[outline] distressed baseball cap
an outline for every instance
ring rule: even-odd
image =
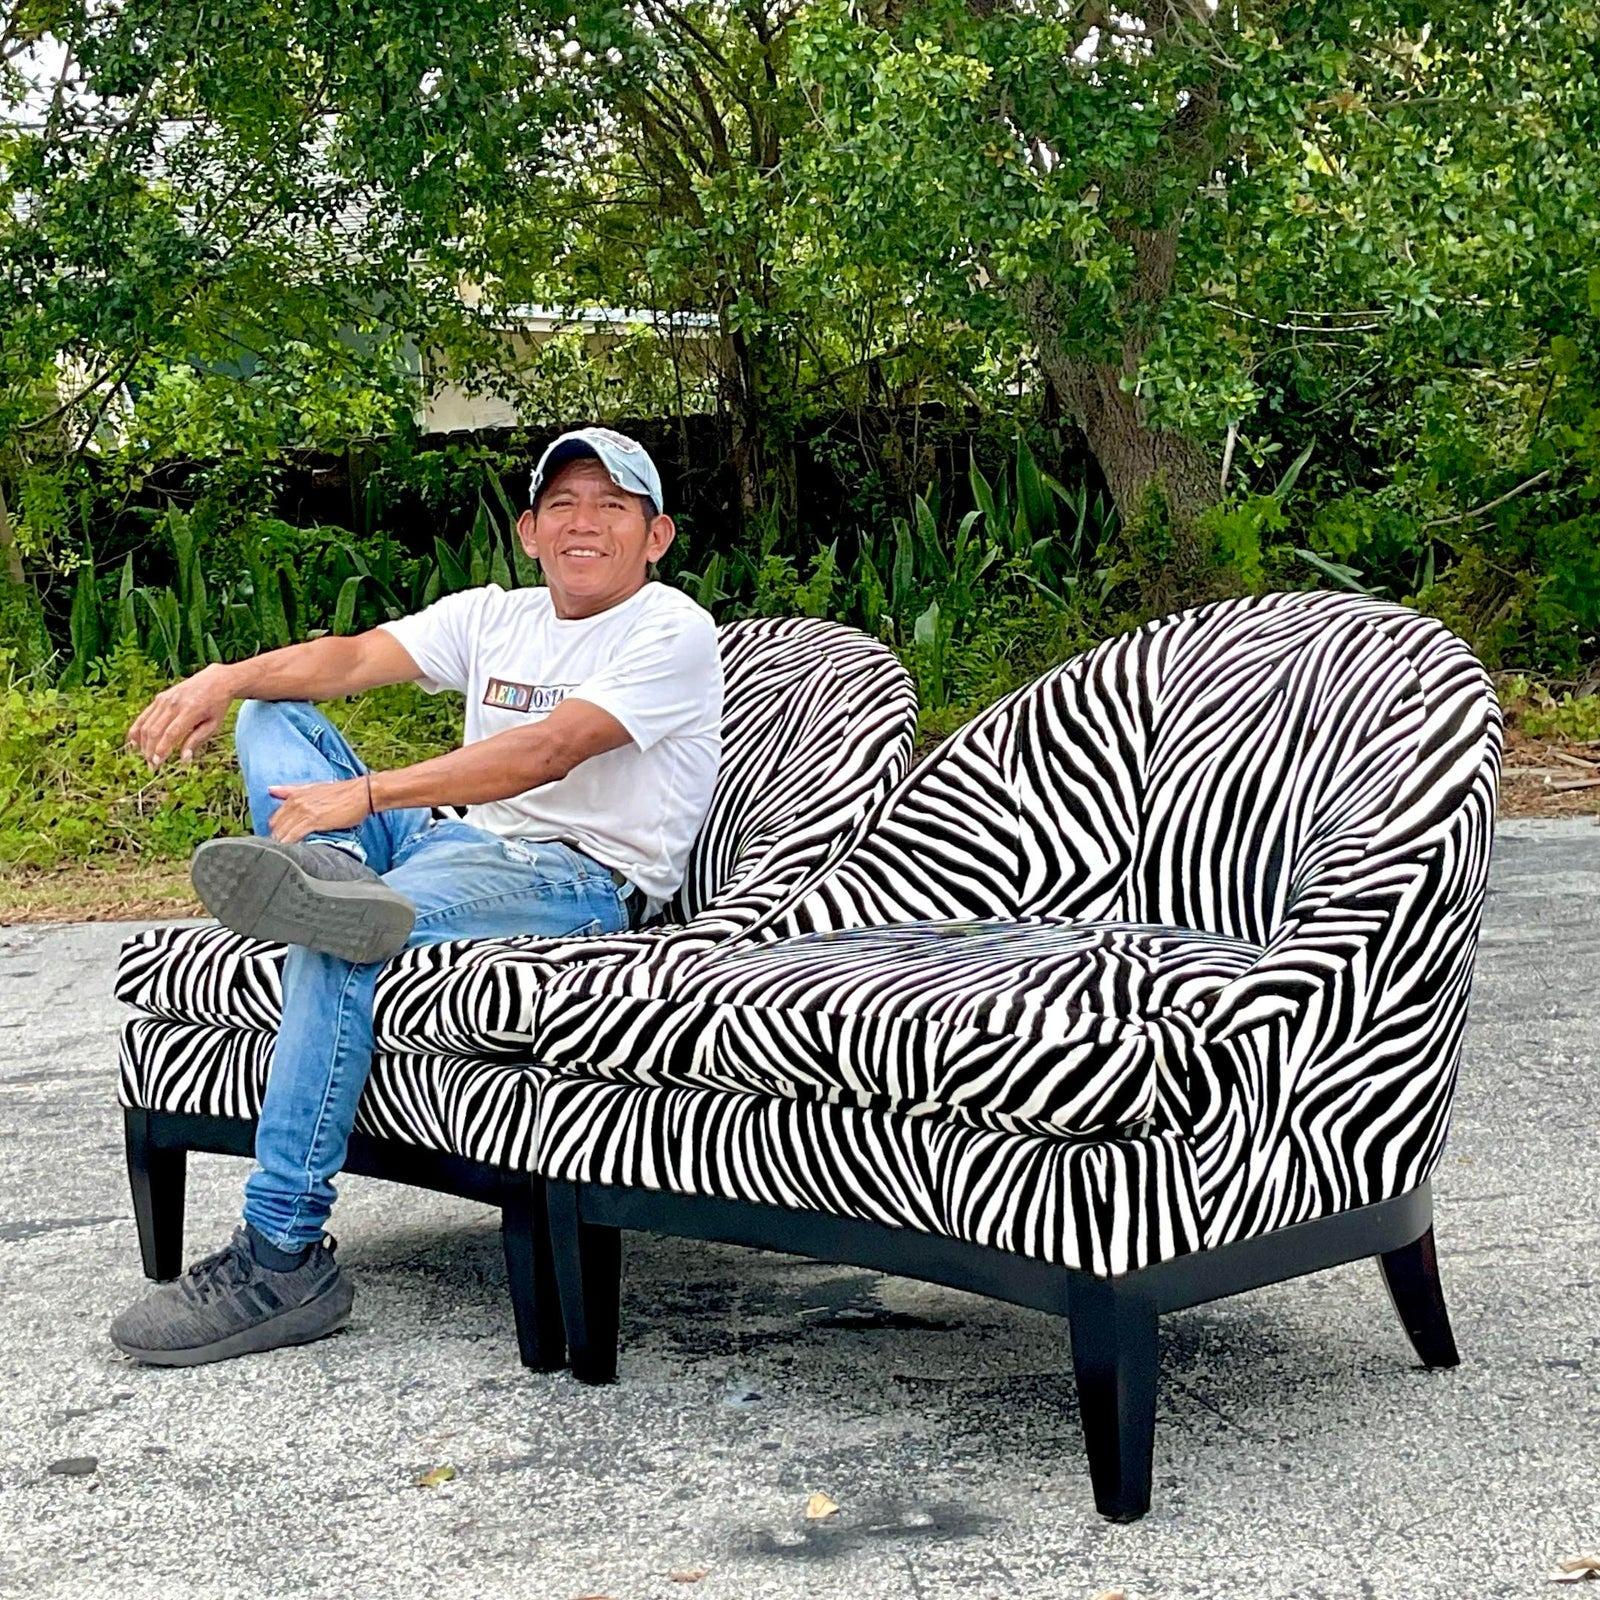
[[[534,470],[530,483],[529,505],[536,506],[541,493],[557,470],[572,459],[591,456],[599,460],[617,487],[650,498],[659,512],[664,509],[661,479],[655,464],[640,442],[612,429],[595,426],[570,431],[558,437],[547,447]]]

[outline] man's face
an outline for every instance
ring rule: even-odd
[[[647,565],[659,559],[671,543],[675,530],[671,517],[659,514],[647,522],[642,497],[615,485],[597,458],[589,457],[571,461],[559,469],[541,495],[537,509],[523,512],[517,528],[525,553],[539,561],[558,616],[568,619],[592,615],[631,596],[647,581]]]

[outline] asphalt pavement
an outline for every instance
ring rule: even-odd
[[[1092,1509],[1063,1325],[1048,1317],[941,1288],[770,1254],[634,1235],[627,1241],[622,1383],[600,1391],[519,1367],[494,1214],[481,1206],[363,1179],[344,1181],[334,1229],[358,1290],[352,1328],[317,1345],[186,1372],[139,1368],[104,1337],[109,1319],[143,1288],[122,1156],[111,979],[124,925],[0,928],[0,1595],[228,1600],[243,1596],[663,1600],[1082,1597],[1121,1587],[1129,1600],[1420,1600],[1551,1595],[1556,1564],[1600,1547],[1600,831],[1592,820],[1502,825],[1451,1141],[1434,1186],[1441,1267],[1464,1365],[1450,1373],[1419,1370],[1369,1261],[1165,1318],[1153,1512],[1132,1526],[1107,1525]],[[193,1157],[188,1211],[191,1254],[221,1246],[237,1217],[243,1162]],[[838,1503],[835,1515],[806,1518],[814,1491]]]

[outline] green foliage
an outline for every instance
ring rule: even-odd
[[[843,614],[894,640],[936,701],[953,696],[993,617],[996,660],[1061,615],[1085,629],[1232,590],[1322,582],[1410,601],[1448,620],[1494,663],[1566,673],[1600,648],[1600,162],[1600,47],[1590,5],[1531,3],[1388,9],[1357,3],[1152,8],[1148,15],[1000,0],[758,0],[742,5],[482,5],[384,10],[63,1],[23,8],[0,56],[0,95],[25,111],[0,126],[0,510],[31,594],[0,581],[0,643],[73,687],[116,644],[135,645],[172,673],[329,629],[349,632],[473,581],[534,581],[510,534],[486,443],[414,448],[422,372],[510,401],[530,424],[717,411],[728,427],[737,525],[668,561],[670,576],[716,608]],[[1120,533],[1074,539],[1065,503],[1035,466],[1007,464],[1008,507],[956,513],[923,496],[940,442],[970,422],[1005,440],[1063,414],[1079,426],[1124,512]],[[301,528],[272,516],[292,451],[354,444],[383,455],[348,529]],[[640,318],[518,345],[512,313],[525,306],[639,308]],[[385,533],[386,495],[418,488],[453,535],[424,552]],[[801,437],[843,490],[838,525],[801,527]],[[110,530],[135,502],[159,507],[132,554]],[[1298,485],[1281,468],[1316,443]]]
[[[546,118],[525,53],[546,24],[538,7],[459,4],[444,29],[427,9],[397,9],[382,16],[294,1],[270,13],[248,0],[109,7],[94,0],[8,7],[0,63],[0,447],[0,490],[17,547],[45,582],[55,561],[70,572],[89,541],[93,511],[136,494],[165,462],[194,463],[192,483],[239,505],[265,510],[276,472],[291,451],[407,432],[420,394],[419,350],[440,369],[464,366],[486,384],[505,366],[506,342],[460,291],[464,273],[492,271],[474,248],[472,216],[493,214],[542,160]],[[136,597],[145,630],[181,655],[205,654],[188,612]]]
[[[1292,523],[1285,504],[1311,455],[1313,447],[1308,445],[1285,471],[1274,488],[1264,491],[1247,489],[1224,498],[1201,515],[1198,526],[1219,563],[1233,570],[1247,592],[1258,593],[1266,586],[1268,550]],[[1297,552],[1329,576],[1335,572],[1334,564]]]
[[[299,528],[277,518],[250,513],[228,528],[208,509],[184,513],[171,506],[153,527],[153,554],[173,569],[172,583],[135,582],[135,556],[130,552],[117,572],[96,577],[91,546],[74,576],[67,655],[59,677],[63,688],[82,685],[96,664],[117,644],[135,649],[171,677],[182,676],[216,660],[233,660],[330,632],[347,635],[420,609],[442,595],[493,582],[509,588],[540,582],[537,565],[520,549],[509,504],[500,515],[481,497],[472,526],[456,545],[436,536],[431,554],[405,557],[387,533],[364,538],[338,527]]]
[[[29,587],[0,582],[0,654],[10,659],[13,670],[23,673],[44,672],[51,660],[54,652],[38,597]]]
[[[248,814],[231,749],[232,720],[189,766],[173,761],[155,772],[124,746],[127,727],[167,680],[166,673],[131,649],[120,647],[76,686],[45,688],[11,674],[8,659],[0,652],[0,864],[47,866],[115,857],[186,859],[197,844],[218,834],[248,830]],[[383,768],[442,754],[460,741],[459,708],[406,685],[375,692],[347,705],[326,708],[372,763]]]
[[[1524,731],[1535,737],[1561,739],[1574,742],[1600,745],[1600,694],[1576,694],[1569,691],[1558,696],[1524,676],[1518,676],[1501,685],[1498,691],[1501,703]]]
[[[153,773],[123,746],[127,726],[165,679],[139,657],[119,651],[110,677],[68,688],[38,689],[13,679],[0,696],[0,864],[40,865],[136,852],[165,857],[182,857],[204,838],[238,827],[242,812],[237,780],[225,740],[191,765]]]
[[[1110,507],[1082,485],[1071,490],[1041,469],[1025,437],[1017,436],[1005,470],[990,480],[972,456],[967,475],[973,506],[957,519],[942,506],[937,486],[911,498],[909,513],[814,547],[804,564],[777,549],[779,528],[769,521],[755,549],[711,557],[699,571],[677,569],[673,581],[721,615],[827,615],[872,633],[895,648],[917,678],[924,713],[945,718],[956,708],[972,711],[1054,662],[1105,626],[1118,524]]]
[[[1595,636],[1600,627],[1600,517],[1590,513],[1545,525],[1527,515],[1508,515],[1470,540],[1454,537],[1455,558],[1432,585],[1417,593],[1417,604],[1472,641],[1483,660],[1492,668],[1532,668],[1548,676],[1566,676],[1593,659]]]
[[[830,140],[812,166],[844,263],[888,262],[919,281],[918,308],[983,326],[991,349],[1020,323],[1071,392],[1115,366],[1141,406],[1121,420],[1093,402],[1078,417],[1120,494],[1149,483],[1155,432],[1180,437],[1196,467],[1126,552],[1119,583],[1153,596],[1192,497],[1219,499],[1225,453],[1258,471],[1315,441],[1320,448],[1304,494],[1291,503],[1236,491],[1201,534],[1239,587],[1316,580],[1429,599],[1483,625],[1512,659],[1554,662],[1596,649],[1594,578],[1576,547],[1523,532],[1516,556],[1527,593],[1492,578],[1510,522],[1562,527],[1588,514],[1597,486],[1600,173],[1591,153],[1600,107],[1600,57],[1591,6],[1460,6],[1424,14],[1354,5],[1172,8],[1128,18],[1016,4],[868,6],[836,0],[805,8],[794,60]],[[1203,563],[1165,579],[1171,604],[1205,598],[1215,577]]]

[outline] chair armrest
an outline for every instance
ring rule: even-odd
[[[1480,672],[1479,691],[1456,695],[1442,707],[1420,707],[1416,759],[1405,773],[1381,822],[1366,838],[1359,831],[1334,843],[1316,872],[1298,888],[1278,929],[1249,971],[1190,1008],[1208,1040],[1224,1043],[1277,1018],[1304,1016],[1312,1001],[1339,993],[1342,1010],[1360,1002],[1356,1016],[1369,1016],[1385,989],[1404,990],[1464,949],[1469,968],[1486,887],[1502,735],[1500,710]]]

